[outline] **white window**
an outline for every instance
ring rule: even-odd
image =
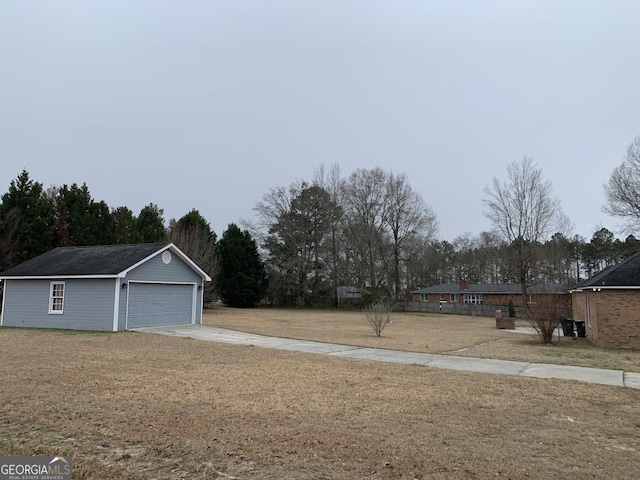
[[[50,289],[49,314],[63,314],[64,302],[65,282],[51,282]]]
[[[421,301],[426,302],[428,301],[428,294],[424,293],[421,293],[420,296]]]
[[[458,302],[458,294],[450,294],[450,302]]]
[[[467,304],[481,304],[483,303],[482,294],[464,294],[464,303]]]

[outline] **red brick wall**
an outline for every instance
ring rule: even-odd
[[[442,300],[449,301],[450,299],[450,295],[448,294],[427,294],[427,301],[432,302],[438,302],[441,298],[442,296]],[[422,301],[421,298],[421,294],[419,293],[412,293],[412,301],[417,302]]]
[[[483,294],[483,304],[488,305],[508,305],[510,300],[513,302],[514,306],[522,306],[522,295],[520,294],[513,295],[507,294]]]
[[[573,313],[574,319],[585,320],[588,337],[597,344],[604,347],[627,347],[640,349],[640,290],[608,290],[604,289],[600,291],[585,291],[581,293],[573,293]]]

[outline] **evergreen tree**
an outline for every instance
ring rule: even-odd
[[[51,207],[45,196],[42,184],[31,180],[27,171],[23,170],[16,179],[11,181],[8,192],[2,195],[2,202],[0,206],[0,266],[3,270],[48,251],[53,247],[53,233]]]
[[[234,307],[253,307],[262,299],[266,290],[267,283],[264,265],[259,255],[256,243],[247,230],[241,231],[237,225],[231,223],[223,234],[218,244],[220,267],[216,283],[218,292],[222,300],[226,305]]]
[[[60,189],[52,188],[50,192],[54,209],[54,223],[58,246],[75,245],[96,245],[111,244],[115,242],[115,237],[110,209],[104,201],[95,202],[92,197],[85,182],[80,187],[75,183],[70,186],[64,185]]]
[[[280,214],[277,221],[271,228],[265,242],[265,247],[269,252],[269,260],[273,270],[270,272],[271,286],[276,288],[276,298],[278,303],[296,305],[306,304],[313,300],[319,300],[320,293],[323,289],[330,293],[332,289],[327,284],[328,279],[327,266],[330,255],[330,238],[331,230],[341,212],[340,208],[333,202],[329,194],[321,187],[314,185],[310,187],[303,185],[303,189],[292,200],[288,210]]]
[[[177,223],[178,227],[183,231],[200,231],[208,235],[215,235],[212,230],[209,223],[200,213],[197,209],[194,208],[178,220]]]
[[[163,210],[159,209],[157,205],[150,203],[150,204],[142,208],[136,220],[137,229],[140,235],[140,240],[145,243],[149,243],[162,242],[166,240],[166,234],[164,225]]]
[[[138,243],[140,239],[140,235],[137,229],[136,219],[132,211],[128,207],[122,206],[112,210],[111,215],[113,221],[113,225],[115,238],[115,243],[120,244],[131,244]]]

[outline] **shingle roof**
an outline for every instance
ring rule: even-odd
[[[640,287],[640,252],[635,254],[616,265],[607,268],[578,284],[575,288],[602,286],[636,287]]]
[[[469,284],[467,289],[461,289],[460,284],[451,282],[421,289],[412,291],[411,293],[453,294],[467,293],[468,294],[521,294],[521,284]],[[531,286],[527,288],[528,293],[565,293],[568,289],[566,286],[553,283],[546,283]]]
[[[29,277],[103,275],[109,276],[118,274],[162,249],[170,244],[164,243],[150,243],[148,244],[109,245],[94,246],[59,247],[0,273],[0,277]]]

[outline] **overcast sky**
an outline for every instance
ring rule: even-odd
[[[435,211],[441,224],[440,238],[449,240],[467,232],[478,234],[491,228],[483,213],[483,187],[494,175],[504,179],[506,164],[529,155],[543,171],[575,226],[574,233],[590,238],[597,225],[617,231],[618,222],[600,211],[604,203],[603,186],[640,129],[640,4],[637,0],[467,1],[338,0],[220,1],[64,0],[42,1],[3,0],[0,11],[0,193],[23,168],[45,186],[86,182],[94,198],[115,207],[125,205],[136,212],[152,201],[165,211],[165,220],[182,216],[195,206],[220,235],[229,223],[252,218],[254,205],[273,187],[311,178],[320,165],[339,164],[345,177],[357,168],[379,168],[408,175],[411,185]]]

